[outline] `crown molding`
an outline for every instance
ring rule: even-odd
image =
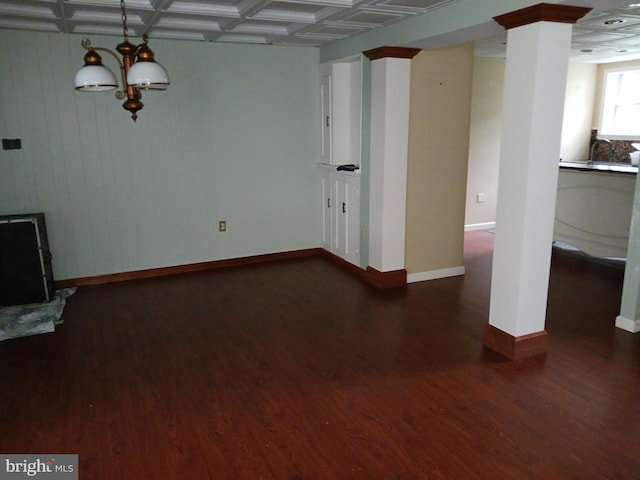
[[[364,55],[370,60],[374,60],[384,58],[400,58],[411,59],[421,51],[421,49],[415,48],[396,47],[386,46],[381,47],[363,52]]]

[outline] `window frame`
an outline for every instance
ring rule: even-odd
[[[638,129],[637,134],[627,134],[615,133],[604,128],[604,127],[613,122],[613,118],[616,114],[611,110],[615,110],[618,98],[617,94],[613,106],[609,101],[608,94],[610,89],[616,88],[610,84],[611,74],[617,74],[616,79],[618,83],[621,75],[630,72],[635,72],[640,75],[640,65],[633,66],[612,68],[605,68],[603,71],[601,97],[601,101],[600,116],[598,126],[598,138],[614,140],[625,140],[640,141],[640,119],[638,122]],[[637,104],[640,111],[640,98]]]

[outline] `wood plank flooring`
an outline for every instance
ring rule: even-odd
[[[81,480],[212,479],[499,479],[640,479],[640,337],[613,327],[619,308],[624,269],[554,253],[548,308],[549,352],[544,356],[513,363],[482,347],[482,335],[488,316],[493,235],[486,232],[468,232],[466,238],[466,275],[380,291],[320,257],[109,285],[82,287],[68,300],[63,323],[55,333],[0,342],[0,453],[78,453]]]

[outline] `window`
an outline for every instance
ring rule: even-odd
[[[605,72],[602,111],[598,135],[601,138],[625,140],[640,140],[640,69],[626,69],[624,70],[610,70]]]

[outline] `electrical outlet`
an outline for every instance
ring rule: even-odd
[[[219,220],[219,232],[226,232],[227,228],[227,224],[225,220],[221,220],[220,222]]]

